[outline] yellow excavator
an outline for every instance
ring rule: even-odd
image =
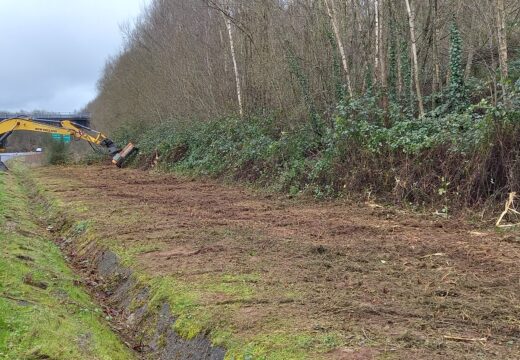
[[[45,133],[52,134],[67,135],[76,140],[84,140],[91,144],[97,145],[106,148],[109,154],[112,158],[112,163],[121,168],[125,160],[138,150],[131,142],[123,148],[118,147],[114,142],[102,133],[71,121],[67,120],[57,121],[40,119],[28,117],[14,117],[0,121],[0,152],[4,152],[8,138],[14,131],[24,131]]]

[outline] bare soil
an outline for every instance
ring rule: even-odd
[[[463,358],[504,359],[520,358],[520,282],[518,262],[520,254],[520,237],[516,232],[498,233],[494,229],[482,230],[467,222],[442,219],[369,204],[355,204],[342,201],[326,202],[286,199],[278,196],[254,193],[244,188],[224,185],[208,180],[189,180],[181,177],[101,166],[91,167],[53,167],[34,170],[36,179],[71,208],[88,208],[82,216],[94,222],[97,234],[126,249],[135,249],[135,267],[152,277],[173,276],[195,284],[210,276],[252,275],[247,282],[254,290],[253,296],[246,298],[234,296],[228,292],[203,291],[199,305],[211,308],[238,303],[228,321],[234,333],[243,338],[271,332],[280,327],[295,333],[336,334],[337,338],[323,356],[334,359],[396,358],[401,359]],[[310,347],[309,355],[318,351]]]

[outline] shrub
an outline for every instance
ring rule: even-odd
[[[52,165],[59,165],[67,163],[69,159],[69,146],[64,141],[51,139],[48,143],[46,150],[47,156],[47,162]]]
[[[410,117],[406,109],[401,109],[397,104],[389,109],[391,119],[390,126],[384,124],[385,113],[375,104],[377,97],[370,94],[347,102],[341,100],[328,126],[322,125],[322,134],[317,136],[315,124],[310,123],[288,130],[280,130],[272,118],[254,117],[243,119],[228,117],[208,122],[196,122],[186,126],[175,120],[159,124],[139,134],[134,128],[122,129],[122,141],[137,140],[141,150],[136,163],[145,167],[159,154],[161,166],[166,169],[207,176],[222,177],[251,182],[289,193],[309,192],[318,197],[328,197],[344,192],[358,193],[368,191],[400,201],[411,202],[418,204],[453,203],[469,205],[481,203],[490,198],[499,198],[508,192],[520,188],[520,149],[520,106],[518,92],[510,92],[507,104],[491,105],[484,100],[459,112],[432,111],[419,121]]]

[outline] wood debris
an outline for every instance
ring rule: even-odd
[[[520,215],[520,211],[519,213],[514,207],[514,202],[516,198],[516,192],[511,192],[505,205],[504,210],[501,214],[496,223],[497,228],[498,227],[511,227],[515,226],[520,225],[520,223],[514,224],[501,224],[505,216],[509,213],[515,214],[516,215]]]
[[[444,335],[444,339],[447,340],[465,342],[483,342],[487,341],[487,338],[475,338],[463,337],[447,335]]]

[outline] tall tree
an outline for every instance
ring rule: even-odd
[[[388,108],[388,103],[387,84],[388,84],[386,64],[386,53],[384,43],[385,38],[384,35],[384,0],[379,0],[378,3],[379,9],[377,13],[379,17],[379,28],[378,32],[379,40],[379,64],[380,80],[380,84],[382,92],[382,105],[385,112]]]
[[[405,0],[408,15],[409,23],[409,27],[412,50],[412,54],[414,73],[415,86],[418,103],[419,106],[420,116],[424,116],[424,108],[421,88],[419,72],[419,68],[417,50],[417,45],[415,29],[415,13],[412,7],[411,8],[410,0]]]
[[[450,89],[449,87],[450,101],[454,110],[462,110],[466,105],[466,94],[464,82],[464,74],[462,66],[462,39],[457,25],[454,20],[450,28]]]
[[[440,90],[442,86],[440,74],[441,68],[440,63],[439,50],[438,29],[439,25],[438,8],[438,0],[433,0],[433,5],[431,2],[430,4],[433,8],[432,34],[433,50],[433,58],[434,74],[432,90],[434,93]]]
[[[381,39],[380,32],[379,11],[379,0],[374,0],[374,10],[375,34],[374,39],[375,37],[375,55],[374,68],[375,72],[374,72],[376,81],[379,76],[378,73],[379,69],[380,51],[380,37]]]
[[[501,76],[503,83],[508,77],[508,49],[506,29],[506,15],[504,3],[504,0],[496,0],[496,12],[497,30],[499,49],[499,60],[500,66]]]
[[[329,17],[332,24],[333,29],[340,54],[342,61],[343,68],[345,72],[346,76],[348,95],[351,96],[353,92],[352,89],[350,73],[348,63],[341,36],[334,6],[334,0],[330,0],[332,4],[329,4],[329,0],[323,0]]]
[[[223,14],[228,34],[230,46],[230,50],[233,64],[235,77],[237,97],[240,116],[243,117],[244,113],[243,109],[242,96],[241,81],[238,67],[237,63],[237,59],[235,49],[235,45],[233,36],[233,32],[231,20],[229,14]]]

